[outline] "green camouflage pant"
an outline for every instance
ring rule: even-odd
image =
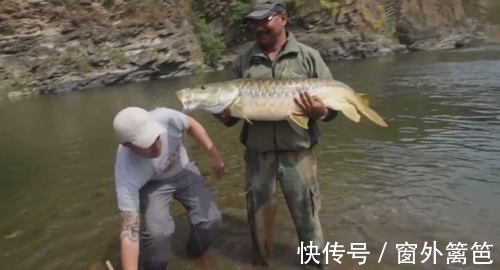
[[[299,241],[309,247],[311,240],[321,254],[315,256],[319,266],[324,266],[324,256],[321,252],[324,240],[318,214],[321,206],[320,194],[317,179],[317,162],[314,150],[306,150],[290,152],[279,152],[257,153],[246,150],[245,154],[246,170],[246,193],[248,220],[251,229],[252,243],[255,261],[258,265],[268,265],[268,261],[273,249],[273,231],[276,208],[276,183],[279,182],[296,229]],[[316,265],[315,261],[311,259],[308,264]],[[302,255],[305,261],[309,257]]]

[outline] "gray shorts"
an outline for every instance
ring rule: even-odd
[[[145,270],[150,270],[165,269],[170,258],[171,236],[175,229],[175,224],[170,214],[169,208],[169,204],[172,198],[178,200],[188,212],[191,228],[189,239],[187,243],[186,250],[187,255],[191,257],[197,257],[202,255],[208,249],[221,222],[221,215],[210,192],[205,185],[205,180],[198,169],[194,162],[190,162],[182,172],[172,178],[161,180],[150,181],[140,189],[140,210],[144,220],[144,227],[141,234],[141,259],[144,263]]]

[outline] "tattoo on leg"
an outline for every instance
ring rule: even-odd
[[[120,239],[122,239],[126,237],[129,241],[134,242],[140,241],[139,240],[139,229],[140,227],[139,216],[138,212],[128,211],[121,211],[120,214],[122,218],[122,225],[120,235]]]

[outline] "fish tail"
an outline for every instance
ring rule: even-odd
[[[377,112],[374,111],[369,105],[370,99],[370,95],[361,93],[359,93],[355,95],[357,95],[358,99],[355,105],[360,112],[376,124],[383,127],[388,127],[388,125]]]

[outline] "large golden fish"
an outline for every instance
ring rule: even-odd
[[[370,97],[366,94],[358,94],[347,85],[339,81],[331,79],[307,78],[283,78],[279,79],[269,78],[262,78],[258,79],[239,79],[222,82],[203,84],[197,86],[176,91],[177,96],[182,104],[185,113],[200,109],[212,113],[219,113],[229,107],[232,116],[246,120],[251,124],[252,121],[272,121],[287,120],[296,131],[296,126],[308,130],[308,117],[293,114],[293,112],[300,112],[300,108],[295,104],[293,97],[299,97],[300,91],[307,92],[311,95],[319,97],[327,108],[341,112],[349,119],[357,123],[359,122],[362,114],[379,126],[388,127],[387,123],[369,106]]]

